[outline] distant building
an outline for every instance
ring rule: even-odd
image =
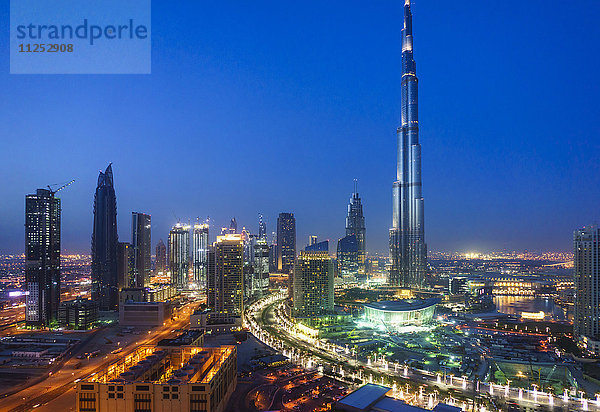
[[[258,239],[267,241],[267,228],[265,222],[264,223],[263,218],[262,214],[259,214]]]
[[[54,197],[53,191],[44,189],[38,189],[35,194],[27,195],[25,202],[25,275],[27,296],[26,297],[26,325],[38,327],[49,326],[57,321],[61,287],[60,270],[61,236],[61,206],[60,199]]]
[[[94,217],[91,252],[92,258],[91,270],[92,284],[92,299],[98,303],[100,310],[116,310],[118,306],[118,289],[117,256],[118,241],[117,228],[117,210],[112,167],[110,163],[104,173],[100,171],[94,199]]]
[[[318,237],[315,235],[310,235],[308,245],[310,246],[317,243],[317,241]]]
[[[590,354],[600,357],[600,230],[596,225],[574,231],[574,262],[575,296],[574,333],[576,341]]]
[[[295,272],[293,278],[293,316],[299,318],[309,318],[316,317],[332,313],[334,309],[334,274],[333,261],[326,252],[319,252],[301,251],[296,264]]]
[[[360,253],[359,244],[356,235],[352,234],[353,235],[348,235],[338,241],[337,252],[338,276],[347,281],[355,281],[359,273],[360,263]]]
[[[151,260],[151,216],[147,214],[136,212],[132,212],[132,236],[133,258],[133,269],[135,282],[135,286],[140,287],[150,286]]]
[[[209,245],[209,224],[202,224],[196,223],[193,228],[192,243],[192,255],[193,277],[193,281],[198,288],[205,290],[206,286],[207,266],[208,265],[207,256]]]
[[[233,217],[230,222],[229,230],[229,234],[236,234],[237,232],[237,222],[235,217]]]
[[[128,301],[139,302],[158,302],[170,300],[176,297],[178,294],[176,287],[172,285],[161,285],[154,288],[123,288],[120,292],[120,298],[119,300],[120,304]]]
[[[358,272],[361,276],[365,274],[366,244],[366,234],[365,221],[361,199],[359,196],[357,186],[355,183],[355,189],[348,206],[346,221],[346,236],[350,236],[354,235],[356,239],[358,251],[357,258]]]
[[[134,270],[133,269],[134,256],[133,249],[130,243],[126,242],[118,242],[117,259],[117,268],[118,290],[125,288],[134,287],[136,286]]]
[[[278,258],[277,268],[280,273],[292,274],[294,267],[294,263],[296,255],[296,221],[293,213],[280,213],[277,222],[277,260]]]
[[[315,242],[306,246],[304,250],[306,251],[325,252],[329,253],[329,240],[319,242]]]
[[[175,285],[179,289],[188,289],[189,253],[189,227],[178,223],[171,230],[169,234],[169,267],[171,274],[171,283]]]
[[[254,297],[261,297],[268,294],[269,286],[269,247],[266,238],[260,238],[255,241],[254,250],[253,277],[252,288]]]
[[[155,266],[155,273],[166,273],[167,269],[167,264],[166,247],[162,239],[160,239],[156,246],[155,259],[156,259]]]
[[[77,299],[60,302],[58,318],[60,326],[76,330],[85,330],[93,328],[96,324],[98,320],[98,304],[92,300],[82,299]]]
[[[216,241],[209,250],[208,257],[208,291],[207,302],[214,322],[231,322],[236,318],[240,318],[243,311],[244,281],[243,276],[243,244],[241,235],[237,234],[231,234],[224,236],[218,236]]]

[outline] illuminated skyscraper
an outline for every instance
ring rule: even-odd
[[[206,285],[207,267],[207,255],[209,244],[209,224],[200,224],[198,223],[194,225],[193,232],[193,237],[192,241],[193,245],[192,249],[193,277],[193,281],[200,289],[204,290]]]
[[[357,259],[358,270],[361,274],[365,274],[366,242],[366,236],[365,219],[364,219],[362,203],[358,193],[358,187],[356,179],[353,193],[348,206],[346,221],[346,236],[350,236],[354,235],[356,238],[358,249]]]
[[[189,231],[189,227],[178,223],[171,230],[169,234],[169,269],[171,273],[171,283],[179,289],[188,289],[189,252],[189,239],[190,235]]]
[[[402,32],[402,73],[401,88],[402,92],[401,109],[401,126],[397,130],[397,179],[393,185],[393,220],[390,232],[390,266],[389,282],[391,286],[414,287],[422,287],[427,265],[427,250],[424,237],[424,218],[421,173],[421,149],[418,136],[418,80],[416,74],[416,66],[413,56],[412,18],[410,0],[406,0],[404,8],[404,26]]]
[[[267,238],[267,228],[265,223],[263,220],[263,215],[261,214],[259,214],[259,218],[258,237],[260,239],[264,239],[266,242]]]
[[[296,221],[293,213],[280,213],[277,222],[277,258],[278,260],[277,267],[280,272],[290,274],[293,272],[294,264],[296,253]]]
[[[237,222],[235,218],[236,217],[233,217],[230,222],[229,231],[230,234],[236,234],[237,232]]]
[[[338,241],[337,252],[338,276],[346,280],[354,280],[358,274],[359,270],[359,247],[356,235],[352,234],[343,238]]]
[[[240,234],[230,234],[223,236],[217,236],[217,240],[209,250],[208,255],[208,278],[207,299],[208,307],[211,311],[211,318],[216,319],[222,322],[227,322],[233,318],[241,316],[243,309],[244,283],[243,280],[243,242]]]
[[[94,217],[91,252],[92,258],[91,270],[92,284],[92,299],[99,303],[99,310],[116,310],[118,306],[118,291],[117,256],[118,241],[117,228],[117,212],[112,165],[110,163],[104,173],[100,171],[94,201]]]
[[[574,264],[575,298],[574,333],[577,342],[589,352],[595,355],[600,355],[600,229],[594,225],[574,232]]]
[[[127,242],[118,242],[117,261],[118,259],[117,267],[118,287],[119,291],[123,288],[136,288],[136,277],[134,269],[134,250],[131,244]]]
[[[311,246],[317,243],[318,241],[318,237],[315,235],[309,235],[309,241],[308,245]]]
[[[307,251],[301,251],[296,263],[295,271],[293,279],[293,316],[299,318],[310,318],[333,313],[334,307],[334,273],[333,262],[327,252]]]
[[[135,284],[133,287],[146,287],[150,285],[151,259],[151,216],[143,213],[132,212],[132,237],[133,257],[133,269]]]
[[[158,274],[158,272],[166,273],[167,269],[167,265],[166,246],[161,238],[156,246],[155,259],[155,270]]]
[[[27,195],[25,205],[25,275],[27,296],[26,297],[26,313],[25,318],[27,326],[50,326],[58,320],[58,310],[60,302],[60,285],[61,219],[61,206],[60,199],[55,198],[52,191],[44,189],[38,189],[35,194]]]

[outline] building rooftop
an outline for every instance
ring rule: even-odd
[[[392,301],[384,301],[369,303],[363,306],[378,310],[393,311],[401,312],[406,311],[411,311],[424,309],[438,304],[442,300],[438,298],[429,298],[427,299],[411,299]]]
[[[365,410],[382,398],[391,390],[390,388],[374,384],[367,384],[341,399],[338,403],[338,405],[354,408],[361,410]]]

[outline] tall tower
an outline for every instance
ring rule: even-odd
[[[179,290],[188,288],[189,251],[189,227],[178,223],[171,230],[169,234],[169,269],[171,273],[171,283],[176,286]]]
[[[574,333],[576,340],[590,353],[600,356],[600,229],[594,225],[574,232],[574,266],[575,300]]]
[[[25,272],[27,292],[26,303],[26,325],[31,326],[49,326],[58,320],[58,309],[60,301],[60,290],[61,208],[60,199],[55,198],[52,191],[44,189],[38,189],[36,194],[27,195],[25,205],[25,257],[26,261]]]
[[[356,179],[354,182],[354,190],[348,206],[346,221],[346,236],[350,236],[355,235],[358,246],[358,271],[361,275],[365,273],[366,244],[365,246],[366,234],[365,221],[363,213],[362,203],[358,193],[358,184]]]
[[[228,321],[243,314],[244,283],[243,280],[243,241],[240,234],[229,234],[222,236],[217,236],[217,240],[210,249],[208,256],[208,266],[207,305],[212,312],[210,316],[221,321]]]
[[[166,246],[161,238],[160,239],[156,246],[155,269],[156,273],[160,273],[163,274],[167,272],[167,268]]]
[[[258,238],[262,240],[267,240],[267,230],[265,222],[263,220],[263,215],[261,214],[259,214],[259,219],[258,234]]]
[[[412,18],[410,0],[406,0],[404,8],[404,25],[402,33],[401,127],[397,128],[397,179],[393,185],[393,220],[390,232],[390,266],[389,282],[391,286],[414,287],[422,287],[427,265],[427,250],[424,237],[424,218],[421,173],[421,148],[418,137],[418,80],[416,74],[416,66],[413,55]]]
[[[296,253],[296,221],[293,213],[280,213],[277,222],[277,265],[278,269],[281,273],[292,274],[293,270]]]
[[[205,290],[207,271],[207,259],[209,232],[209,225],[205,223],[204,224],[196,223],[193,228],[192,245],[193,281],[199,289]]]
[[[135,287],[140,288],[150,286],[151,258],[151,216],[147,214],[136,212],[132,212],[132,236],[133,258],[133,268],[135,283]]]
[[[301,251],[296,264],[293,282],[293,317],[308,318],[315,317],[332,313],[334,309],[334,275],[333,262],[327,252],[319,251]]]
[[[118,291],[117,254],[118,243],[117,226],[117,212],[112,165],[110,163],[104,173],[100,171],[94,199],[94,217],[91,252],[92,256],[91,274],[92,280],[92,299],[99,303],[99,310],[116,310],[118,306]]]

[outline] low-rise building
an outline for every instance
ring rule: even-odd
[[[59,306],[58,317],[59,325],[70,329],[81,330],[85,330],[93,328],[98,321],[98,303],[94,301],[85,299],[74,299],[76,300],[62,301]]]
[[[225,346],[214,348],[206,348],[192,344],[185,344],[190,336],[185,337],[181,336],[156,347],[142,346],[129,355],[113,362],[103,371],[95,375],[90,380],[77,382],[77,412],[135,411],[156,412],[177,412],[181,411],[200,412],[222,412],[237,384],[237,354],[235,346]]]
[[[163,302],[138,302],[128,301],[119,305],[119,323],[123,326],[160,326],[171,316],[172,312],[171,304],[169,301]]]

